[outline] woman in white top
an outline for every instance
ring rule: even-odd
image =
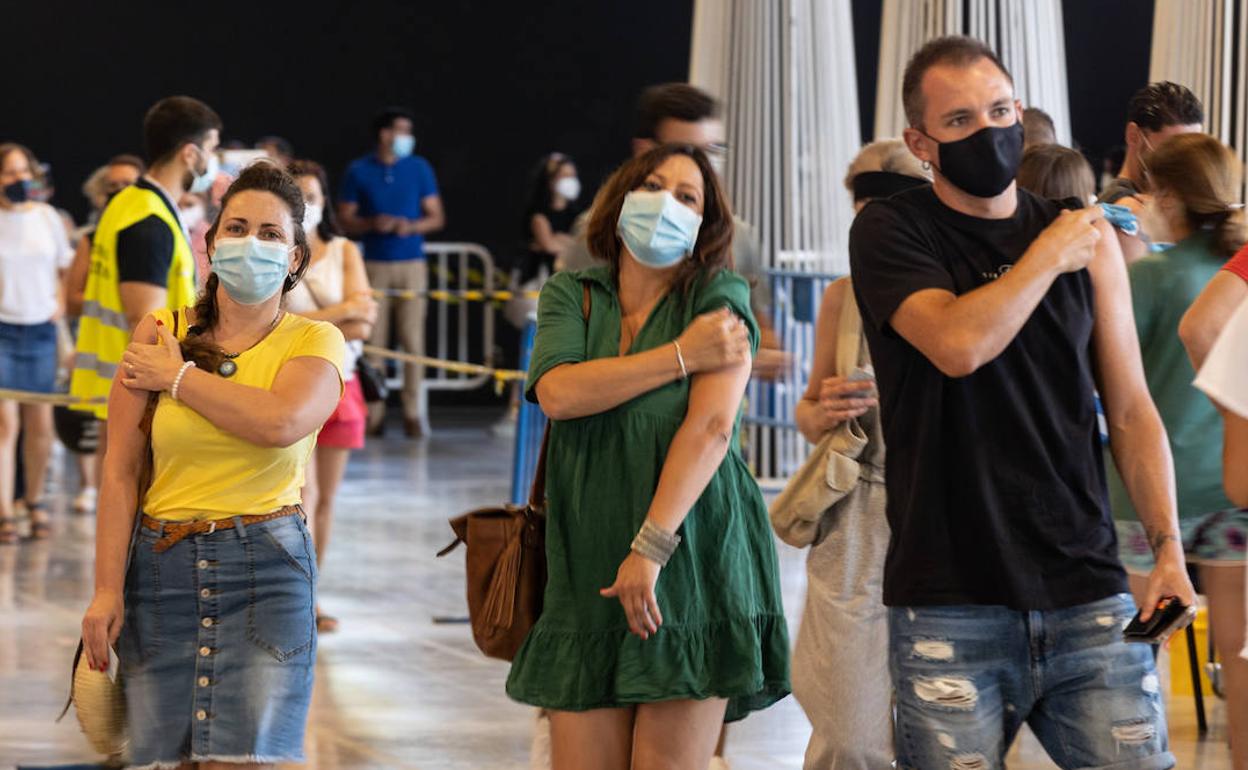
[[[312,532],[319,566],[323,559],[330,535],[334,498],[344,475],[350,450],[363,447],[368,411],[355,370],[364,342],[370,335],[377,311],[360,251],[355,243],[342,236],[327,198],[328,182],[324,168],[311,161],[295,161],[289,169],[301,188],[306,203],[304,225],[312,252],[310,264],[302,282],[287,295],[287,310],[313,319],[331,322],[339,327],[347,341],[347,359],[343,365],[345,388],[341,403],[319,433],[316,451],[307,469],[303,501],[313,520]],[[337,619],[321,613],[317,607],[317,630],[328,632],[337,629]]]
[[[64,314],[64,296],[61,278],[74,256],[62,218],[52,206],[28,199],[39,164],[29,149],[18,144],[0,144],[0,389],[48,393],[54,390],[57,362],[55,321]],[[0,400],[0,545],[18,542],[14,506],[16,447],[19,428],[24,425],[23,454],[25,477],[25,505],[30,517],[32,538],[46,538],[50,533],[47,511],[42,496],[53,437],[52,406],[45,404],[22,404],[8,399]]]

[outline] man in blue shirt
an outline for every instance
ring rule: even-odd
[[[428,283],[423,237],[444,227],[445,217],[433,169],[426,159],[414,154],[413,115],[402,108],[388,108],[375,117],[372,128],[378,144],[375,151],[352,162],[345,173],[339,200],[339,219],[349,235],[362,239],[366,267],[371,286],[379,290],[407,290],[416,293],[415,299],[400,299],[393,303],[387,295],[380,298],[378,316],[370,342],[377,347],[388,347],[392,311],[401,348],[413,354],[424,355],[425,293]],[[403,400],[406,432],[410,438],[422,435],[426,416],[420,413],[419,391],[424,367],[408,364],[405,370]],[[376,434],[383,429],[385,404],[374,404],[370,406],[370,430]]]

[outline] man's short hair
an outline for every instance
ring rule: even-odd
[[[1055,124],[1051,116],[1041,108],[1029,107],[1024,109],[1023,114],[1024,134],[1026,146],[1048,145],[1057,143]]]
[[[945,64],[962,67],[970,65],[983,58],[990,60],[1006,77],[1013,84],[1013,78],[995,51],[980,40],[967,36],[956,35],[937,38],[927,43],[916,52],[907,64],[903,77],[902,92],[902,101],[908,124],[913,128],[922,125],[925,104],[921,88],[923,78],[928,70],[935,66]]]
[[[219,131],[222,127],[221,119],[213,109],[200,100],[187,96],[172,96],[159,101],[149,109],[144,119],[144,149],[150,164],[156,164],[164,161],[187,143],[202,144],[208,132],[215,129]]]
[[[1129,102],[1127,120],[1148,131],[1157,131],[1169,126],[1203,124],[1204,120],[1203,106],[1197,97],[1186,87],[1169,81],[1150,84],[1136,92]]]
[[[658,128],[662,121],[671,119],[687,122],[698,122],[719,117],[720,106],[717,100],[697,87],[684,83],[668,83],[648,87],[638,100],[636,129],[633,137],[641,139],[655,139]]]
[[[414,124],[415,122],[415,117],[412,111],[403,107],[392,106],[384,109],[377,113],[374,117],[371,124],[372,128],[373,136],[376,139],[381,130],[392,128],[395,122],[400,119],[405,119]]]

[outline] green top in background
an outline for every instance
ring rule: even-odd
[[[1186,519],[1234,507],[1224,494],[1222,482],[1222,420],[1210,400],[1191,385],[1196,376],[1178,333],[1180,319],[1226,260],[1211,252],[1212,234],[1201,230],[1164,251],[1149,255],[1128,267],[1135,317],[1147,384],[1166,429],[1174,460],[1179,517]],[[1115,465],[1107,460],[1110,500],[1115,519],[1134,519],[1138,517]]]

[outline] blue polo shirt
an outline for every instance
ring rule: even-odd
[[[439,194],[434,171],[425,158],[414,155],[399,160],[393,165],[383,164],[373,152],[352,162],[347,168],[340,192],[340,201],[358,204],[358,215],[364,217],[385,214],[413,219],[423,216],[422,202],[427,196]],[[364,259],[372,261],[404,261],[424,259],[424,235],[399,236],[392,234],[371,233],[363,237]]]

